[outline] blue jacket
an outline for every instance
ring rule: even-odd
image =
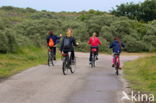
[[[125,47],[125,46],[122,42],[121,44],[116,40],[114,40],[112,44],[111,43],[110,48],[113,48],[113,53],[121,53],[121,47]]]
[[[49,35],[47,38],[47,43],[49,43],[50,38],[52,38],[56,46],[57,43],[59,43],[59,39],[61,38],[56,35]]]

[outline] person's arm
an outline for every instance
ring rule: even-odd
[[[88,44],[91,44],[91,37],[88,42]]]
[[[101,45],[102,44],[99,38],[98,39],[98,44]]]
[[[111,43],[109,47],[109,48],[113,48],[113,43]]]
[[[56,40],[55,44],[58,44],[59,43],[61,38],[62,38],[62,35],[59,36],[55,35]]]
[[[61,39],[61,36],[56,36],[57,41],[58,40]]]
[[[73,36],[73,45],[76,46],[77,46],[76,40]]]
[[[125,47],[125,46],[122,42],[121,45],[124,49]]]
[[[62,38],[62,34],[61,33],[58,37],[56,34],[56,39],[58,40]]]

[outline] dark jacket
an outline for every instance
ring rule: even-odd
[[[70,37],[64,36],[66,37],[63,37],[60,49],[60,51],[64,51],[69,52],[74,51],[74,46],[77,46],[76,41],[74,37]],[[71,38],[69,39],[70,41],[70,48],[69,49],[65,49],[64,46],[64,39],[67,38]]]
[[[47,44],[48,44],[51,37],[53,40],[55,45],[60,42],[59,41],[60,38],[62,38],[56,35],[49,35],[47,38]]]
[[[126,46],[122,43],[120,43],[116,40],[114,40],[112,44],[111,43],[110,48],[113,48],[113,53],[121,53],[121,47],[125,47]]]

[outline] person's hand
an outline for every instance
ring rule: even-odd
[[[62,37],[62,34],[60,34],[60,37]]]
[[[77,41],[76,45],[80,45],[79,44]]]
[[[62,51],[59,52],[62,54],[64,54],[64,52]]]

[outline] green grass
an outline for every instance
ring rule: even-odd
[[[153,93],[155,96],[156,98],[156,55],[154,56],[140,58],[136,60],[125,63],[124,67],[124,71],[125,77],[130,83],[131,88],[137,91],[141,91],[147,93]]]
[[[47,62],[47,48],[39,48],[32,47],[28,48],[24,48],[21,52],[14,54],[0,54],[0,79],[5,78],[17,73],[34,66],[41,64],[46,64]],[[57,57],[59,57],[58,55]]]

